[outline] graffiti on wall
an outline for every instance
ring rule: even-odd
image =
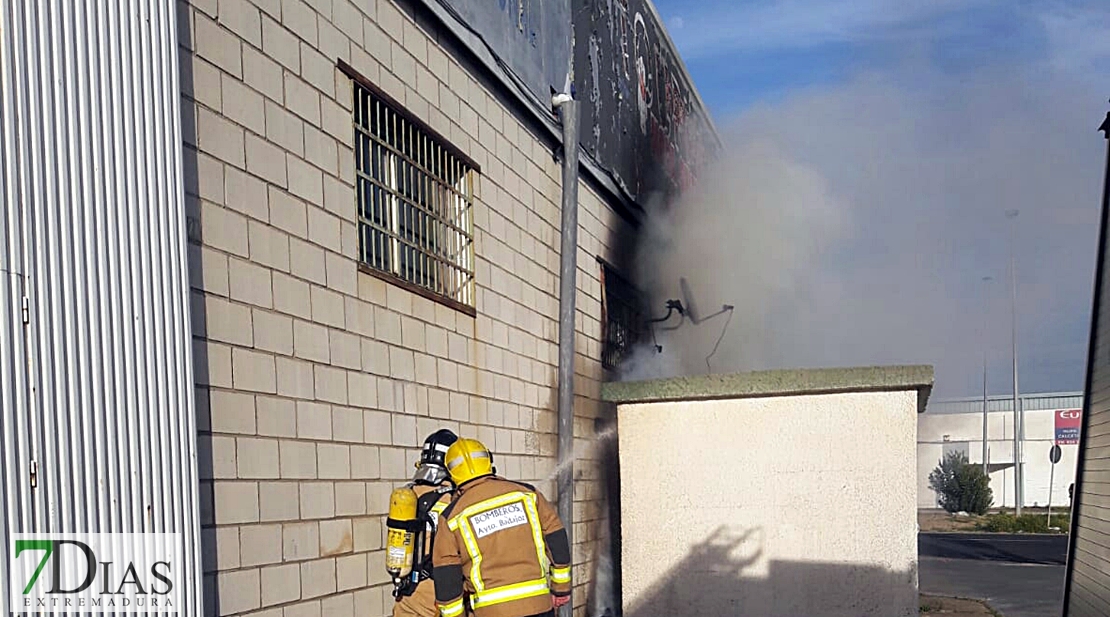
[[[706,111],[693,93],[693,86],[655,17],[654,11],[642,0],[574,0],[576,81],[583,101],[583,144],[599,163],[612,171],[639,202],[654,192],[669,194],[689,188],[696,179],[698,168],[710,154],[713,142]]]
[[[562,91],[569,69],[571,52],[571,25],[570,0],[445,0],[446,4],[471,28],[478,33],[494,52],[523,82],[539,101],[549,101],[552,87]]]

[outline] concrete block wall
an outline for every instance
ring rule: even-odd
[[[178,4],[182,98],[200,455],[206,614],[298,617],[389,614],[393,606],[384,569],[383,528],[390,489],[410,478],[422,437],[443,426],[485,441],[496,453],[499,473],[536,484],[554,501],[555,426],[560,170],[549,143],[538,138],[475,67],[416,8],[388,0],[183,0]],[[358,270],[351,82],[335,65],[344,60],[480,164],[475,203],[476,313],[475,318]],[[581,185],[577,359],[576,435],[584,461],[576,469],[575,545],[576,615],[583,616],[604,498],[590,441],[600,414],[601,288],[595,255],[609,258],[614,238],[631,231],[599,194]]]

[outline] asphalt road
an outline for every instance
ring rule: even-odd
[[[980,599],[986,601],[1006,617],[1060,617],[1062,603],[1062,593],[1067,546],[1066,536],[991,534],[923,534],[919,535],[920,587],[922,593]]]

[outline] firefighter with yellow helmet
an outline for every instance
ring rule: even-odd
[[[424,443],[413,481],[393,492],[387,524],[389,535],[387,555],[387,569],[393,578],[395,602],[392,617],[438,617],[433,583],[424,581],[431,577],[431,556],[434,534],[440,515],[450,502],[454,486],[445,465],[445,454],[458,438],[451,430],[443,429],[428,436]]]
[[[567,533],[553,505],[533,486],[507,480],[496,475],[492,454],[480,441],[461,438],[446,451],[446,466],[457,487],[453,500],[441,516],[433,548],[433,564],[436,601],[442,617],[460,617],[466,610],[478,617],[524,617],[550,615],[569,600],[571,588],[571,553]]]

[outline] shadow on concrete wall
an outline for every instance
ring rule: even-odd
[[[919,611],[916,571],[897,572],[880,567],[846,564],[773,560],[765,560],[762,529],[740,531],[720,528],[702,542],[694,546],[682,561],[656,578],[649,591],[627,601],[622,615],[627,617],[914,617]]]
[[[202,260],[203,227],[199,167],[200,162],[197,150],[196,108],[192,102],[194,90],[193,55],[189,49],[191,42],[184,35],[192,32],[188,10],[180,6],[177,14],[179,38],[179,74],[181,94],[182,170],[187,238],[188,275],[190,292],[190,314],[192,330],[194,379],[198,383],[206,382],[210,363],[206,345],[199,341],[208,335],[204,300],[194,292],[206,288]],[[208,388],[197,386],[195,390],[195,405],[197,433],[197,449],[202,559],[204,615],[219,615],[219,594],[216,582],[217,556],[220,552],[214,527],[214,498],[213,483],[215,462],[211,445],[211,409]],[[237,545],[233,552],[238,555]]]

